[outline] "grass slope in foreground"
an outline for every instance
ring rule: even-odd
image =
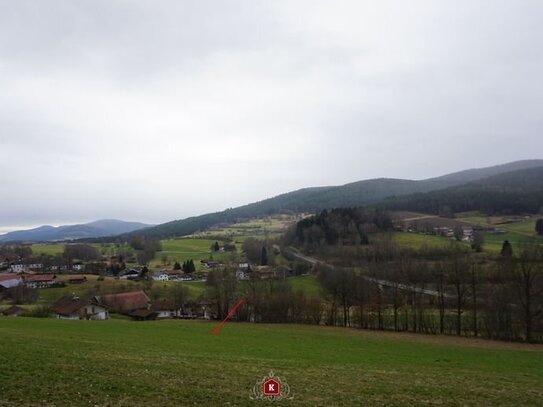
[[[0,382],[2,386],[0,406],[48,405],[144,405],[165,406],[197,405],[202,406],[223,405],[252,406],[263,403],[249,400],[249,392],[254,384],[271,370],[288,381],[295,398],[282,404],[295,406],[308,405],[330,406],[375,405],[403,406],[414,405],[537,405],[543,398],[543,348],[450,338],[444,338],[290,325],[254,325],[230,323],[216,336],[209,335],[213,323],[188,321],[163,321],[146,323],[112,320],[103,322],[21,318],[1,318],[0,323]]]

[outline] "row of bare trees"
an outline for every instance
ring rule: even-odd
[[[441,260],[430,262],[405,255],[389,261],[367,261],[357,268],[334,267],[321,263],[314,269],[321,291],[312,294],[292,288],[288,281],[268,280],[250,280],[241,284],[230,269],[209,272],[206,296],[217,318],[223,318],[241,295],[245,298],[245,306],[238,311],[237,320],[261,322],[325,324],[335,326],[482,337],[506,340],[543,341],[543,250],[541,246],[525,244],[516,248],[514,256],[492,260],[454,246]]]
[[[518,247],[515,256],[502,258],[496,261],[489,261],[466,251],[453,249],[441,261],[429,262],[402,256],[394,261],[380,262],[367,262],[357,269],[337,268],[322,265],[318,273],[318,279],[323,290],[327,323],[332,325],[355,326],[374,329],[385,329],[432,333],[442,333],[510,340],[543,341],[543,250],[541,246],[525,244]]]

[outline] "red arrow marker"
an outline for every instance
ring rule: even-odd
[[[239,298],[237,302],[227,315],[211,332],[213,335],[218,334],[218,333],[222,327],[227,321],[236,311],[243,303],[244,302],[243,298]]]

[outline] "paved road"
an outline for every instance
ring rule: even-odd
[[[437,297],[441,294],[436,290],[428,289],[383,279],[379,279],[367,276],[361,275],[365,280],[383,286],[395,288],[406,291],[419,293]],[[301,253],[295,248],[291,247],[286,248],[290,254],[298,259],[306,262],[312,265],[319,264],[335,269],[339,268],[332,265]],[[453,298],[453,296],[445,293],[442,295],[446,298]]]

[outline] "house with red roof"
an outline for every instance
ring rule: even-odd
[[[51,309],[57,319],[69,319],[100,320],[108,319],[109,315],[107,308],[92,301],[85,301],[74,295],[68,295],[59,299],[51,308]]]
[[[138,291],[102,295],[93,297],[93,302],[107,308],[112,312],[124,314],[129,314],[137,310],[150,310],[150,299],[142,290]]]
[[[0,274],[0,290],[12,288],[20,285],[24,282],[23,281],[22,277],[18,274],[14,273],[2,273],[4,274]]]
[[[53,286],[56,282],[56,276],[51,274],[28,274],[24,273],[23,278],[24,282],[27,288],[49,288]]]

